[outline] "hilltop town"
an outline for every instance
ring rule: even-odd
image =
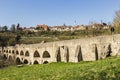
[[[88,25],[80,25],[68,26],[65,24],[64,24],[60,26],[51,26],[44,24],[40,24],[35,27],[23,27],[19,25],[21,24],[14,25],[16,24],[12,24],[9,30],[10,31],[18,30],[27,31],[35,32],[42,31],[73,31],[80,30],[95,29],[108,29],[113,26],[110,24],[105,23],[101,22],[102,23],[95,23]],[[1,28],[0,26],[0,31],[7,31],[8,30],[8,26],[2,26]]]
[[[47,31],[71,31],[82,30],[86,30],[87,28],[90,29],[107,29],[111,27],[110,23],[109,25],[105,23],[95,23],[91,25],[78,25],[72,26],[68,26],[64,24],[61,26],[53,26],[51,27],[47,25],[44,24],[40,25],[42,24],[35,26],[37,27],[33,27],[27,28],[26,27],[22,30],[24,31],[28,31],[37,32],[40,30]]]

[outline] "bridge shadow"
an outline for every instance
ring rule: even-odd
[[[96,43],[95,46],[95,59],[98,60],[98,51]]]
[[[81,46],[78,46],[79,49],[77,50],[79,50],[77,58],[78,58],[78,62],[82,61],[83,59],[82,53]]]
[[[66,52],[67,50],[66,57],[66,61],[69,62],[69,49],[70,48],[66,47]]]
[[[61,59],[60,48],[57,50],[57,62],[61,62]]]

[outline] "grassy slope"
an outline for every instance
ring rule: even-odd
[[[12,67],[5,68],[0,70],[0,80],[120,80],[120,58],[108,58],[108,59],[96,61],[94,62],[88,62],[72,63],[57,63],[45,64],[39,65],[25,66],[20,68],[13,66],[15,67],[10,66]]]

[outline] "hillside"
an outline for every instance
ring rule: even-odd
[[[13,66],[2,69],[0,69],[0,79],[3,80],[120,80],[120,58],[108,58],[104,60],[101,60],[93,62],[88,62],[72,63],[54,63],[46,64],[36,65],[32,65],[28,66],[26,65],[22,67],[19,67]]]

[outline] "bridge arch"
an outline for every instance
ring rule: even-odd
[[[41,57],[46,58],[50,58],[51,57],[48,51],[44,51],[43,54],[43,56]]]
[[[9,50],[9,53],[11,53],[11,50]]]
[[[19,55],[19,51],[17,50],[16,49],[16,54]]]
[[[45,64],[50,63],[48,61],[44,61],[43,64]]]
[[[13,49],[12,52],[13,55],[15,53]]]
[[[9,62],[10,61],[13,61],[13,59],[11,55],[8,57]]]
[[[39,64],[39,63],[36,59],[33,64]]]
[[[112,56],[111,55],[112,51],[111,44],[109,44],[107,48],[108,49],[106,57]]]
[[[30,56],[29,51],[26,51],[25,56]]]
[[[5,50],[2,51],[5,53]]]
[[[6,50],[6,53],[8,53],[8,50]]]
[[[3,58],[6,60],[7,60],[7,55],[9,54],[4,54]]]
[[[37,50],[35,51],[33,56],[36,57],[40,57],[40,55],[38,51]]]
[[[21,50],[20,55],[23,56],[24,54],[23,50],[22,52]]]
[[[15,62],[17,62],[15,63],[19,65],[20,64],[22,64],[22,63],[19,57],[17,57]]]
[[[27,59],[25,59],[24,62],[24,64],[28,64],[29,63]]]

